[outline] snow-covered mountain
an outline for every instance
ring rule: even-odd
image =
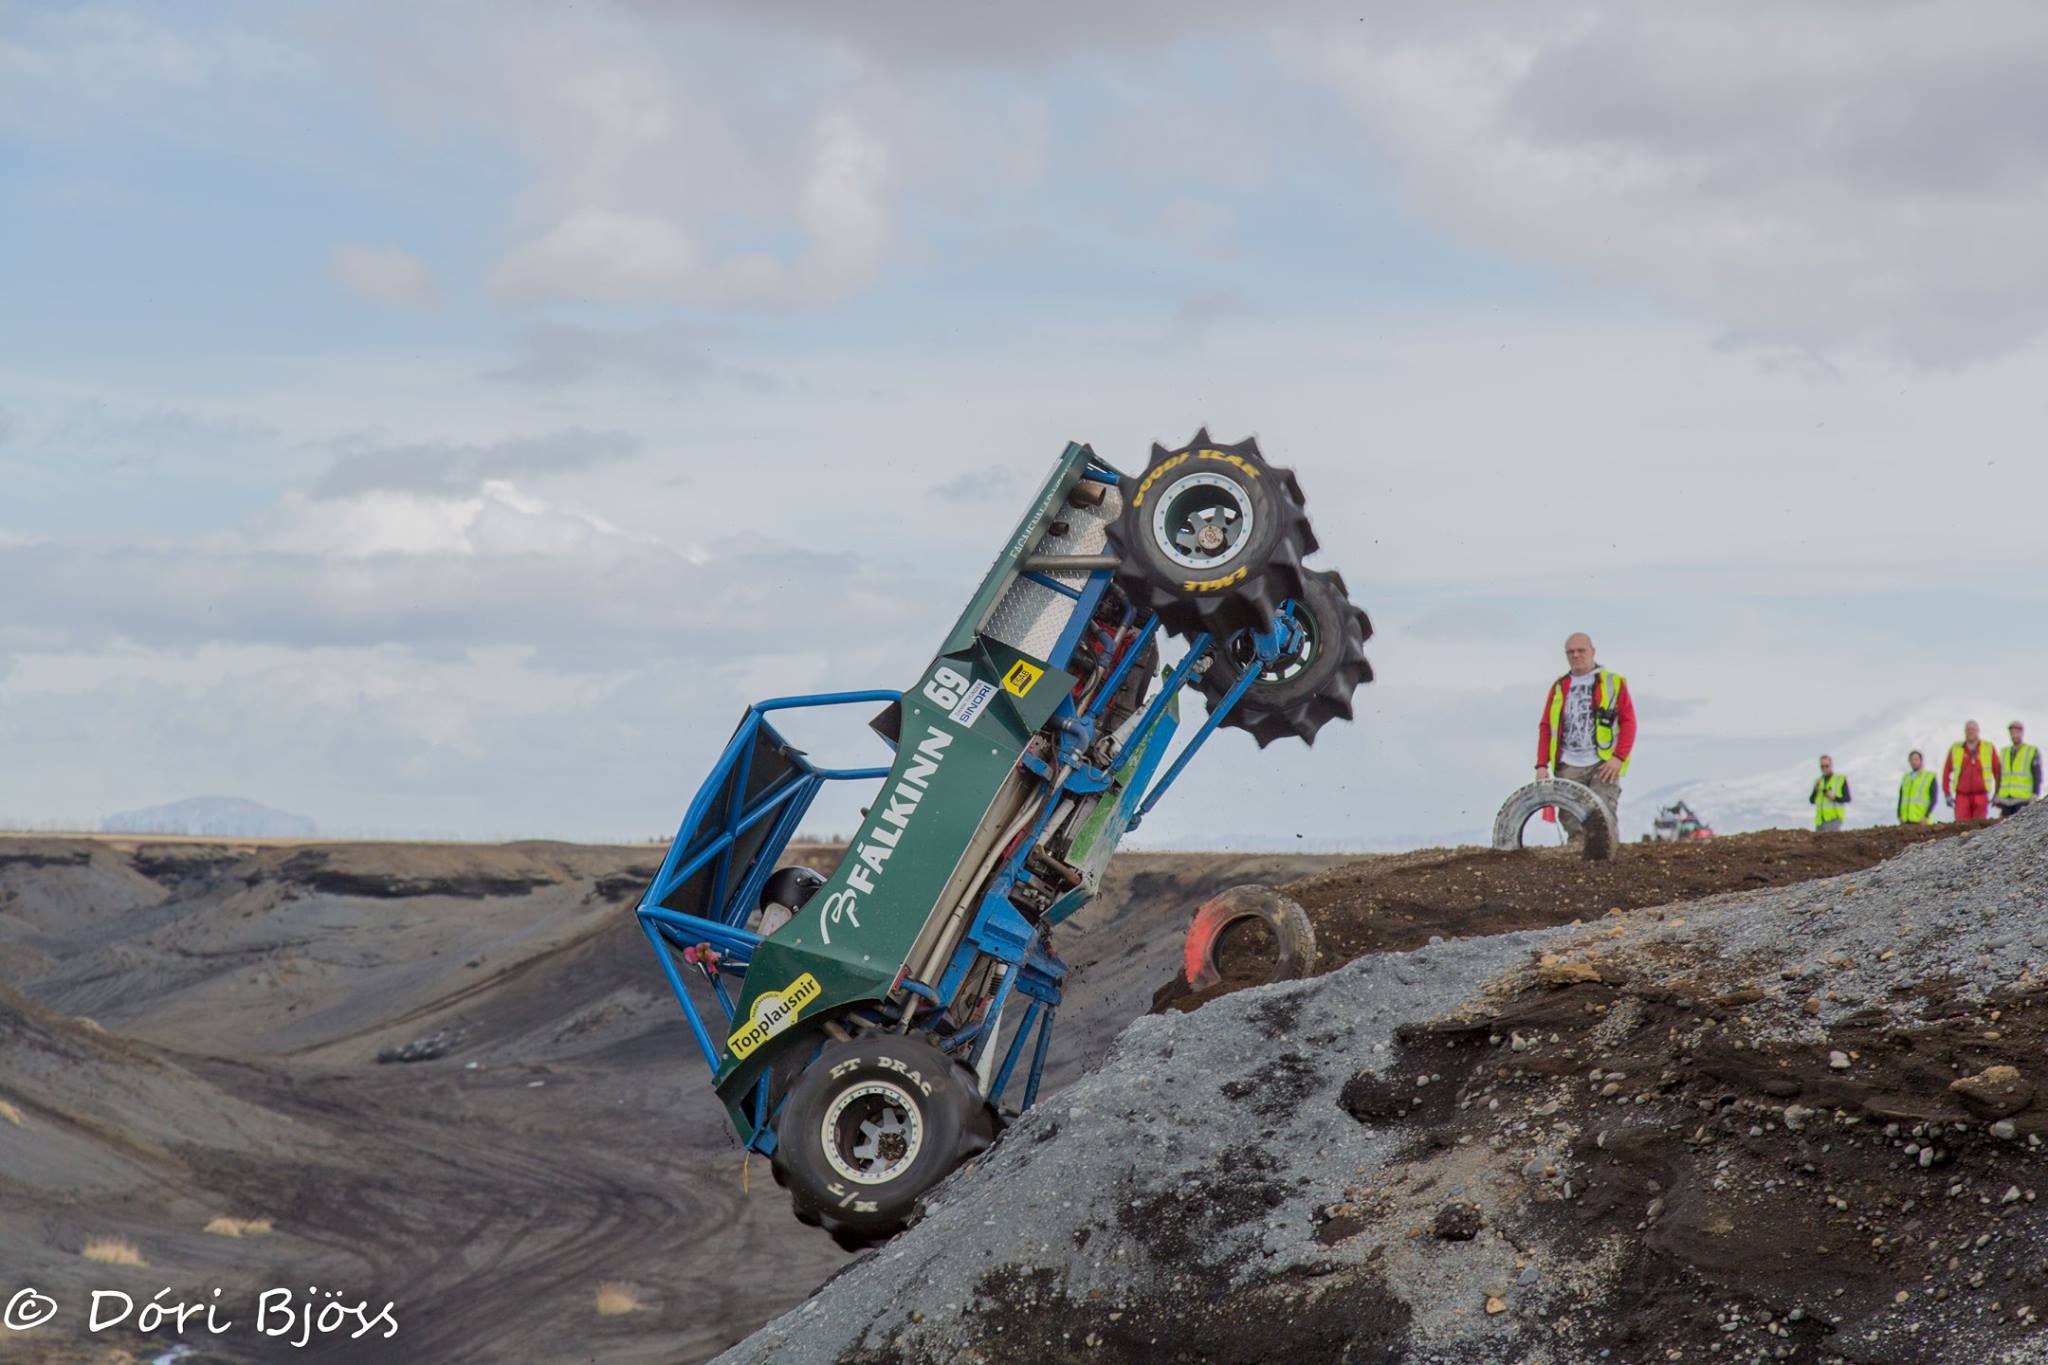
[[[271,808],[243,798],[202,796],[110,815],[102,823],[103,832],[115,833],[173,834],[236,837],[307,838],[316,834],[315,824],[310,818]]]
[[[1965,721],[1978,719],[1984,739],[2003,749],[2008,740],[2005,727],[2016,717],[2028,725],[2029,737],[2038,743],[2048,730],[2048,708],[1980,697],[1946,697],[1908,704],[1847,735],[1827,739],[1780,766],[1753,776],[1680,782],[1646,794],[1623,814],[1631,838],[1644,828],[1657,807],[1682,799],[1720,834],[1772,827],[1811,828],[1812,810],[1808,800],[1822,751],[1833,756],[1836,771],[1848,776],[1853,799],[1844,819],[1849,828],[1894,823],[1898,784],[1911,749],[1921,749],[1928,767],[1939,774],[1951,745],[1961,740]],[[1946,809],[1937,812],[1937,819],[1949,818]]]

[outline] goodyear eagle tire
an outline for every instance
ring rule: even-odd
[[[1294,736],[1311,745],[1318,730],[1333,719],[1353,719],[1353,693],[1373,676],[1362,647],[1373,631],[1367,614],[1349,601],[1343,579],[1335,571],[1305,570],[1302,592],[1291,599],[1303,634],[1298,650],[1266,667],[1224,719],[1223,724],[1251,732],[1262,749],[1276,740]],[[1212,713],[1221,704],[1249,667],[1256,666],[1257,657],[1250,635],[1241,633],[1216,642],[1210,666],[1195,681]]]
[[[1522,833],[1528,822],[1545,808],[1554,808],[1567,829],[1574,830],[1583,840],[1583,856],[1590,861],[1613,858],[1618,840],[1606,807],[1588,786],[1568,779],[1550,778],[1528,784],[1511,795],[1498,811],[1493,834],[1493,848],[1511,851],[1523,847]]]
[[[828,1046],[793,1084],[777,1124],[778,1143],[772,1159],[800,1220],[828,1230],[843,1247],[879,1242],[901,1229],[916,1211],[919,1198],[965,1160],[987,1148],[996,1135],[996,1119],[963,1068],[923,1039],[887,1034]]]
[[[1109,534],[1121,561],[1117,581],[1132,601],[1157,615],[1168,630],[1186,636],[1206,631],[1215,636],[1267,626],[1283,601],[1301,591],[1301,559],[1317,547],[1293,472],[1266,464],[1252,438],[1235,444],[1216,443],[1202,429],[1187,447],[1170,451],[1155,444],[1145,473],[1125,481],[1123,507]]]

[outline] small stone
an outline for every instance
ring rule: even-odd
[[[1467,1203],[1451,1203],[1442,1207],[1434,1217],[1433,1232],[1438,1239],[1448,1241],[1469,1241],[1476,1237],[1483,1224],[1483,1217],[1478,1207]]]
[[[2009,1141],[2016,1137],[2017,1133],[2016,1125],[2007,1119],[2002,1119],[1990,1125],[1990,1133],[1996,1138],[2003,1141]]]
[[[1977,1074],[1953,1081],[1948,1088],[1978,1117],[1988,1119],[2002,1118],[2020,1112],[2034,1101],[2034,1090],[2017,1069],[2009,1065],[1992,1065]]]
[[[1851,1063],[1846,1053],[1838,1050],[1834,1050],[1829,1052],[1829,1065],[1831,1069],[1840,1070],[1849,1069]]]
[[[2010,1186],[2000,1200],[2000,1204],[2010,1204],[2018,1202],[2021,1198],[2021,1192],[2017,1186]]]
[[[1506,1311],[1507,1305],[1500,1296],[1489,1296],[1485,1302],[1485,1310],[1488,1315],[1496,1315]]]
[[[1600,975],[1596,968],[1584,962],[1553,962],[1540,965],[1535,974],[1539,983],[1555,988],[1560,988],[1576,984],[1599,983]]]

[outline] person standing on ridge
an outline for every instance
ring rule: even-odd
[[[1897,818],[1901,825],[1927,824],[1930,820],[1937,800],[1937,785],[1935,775],[1924,767],[1924,757],[1917,748],[1909,753],[1909,770],[1902,777],[1898,793]]]
[[[1625,677],[1598,666],[1594,644],[1586,633],[1574,633],[1564,644],[1569,671],[1552,684],[1539,723],[1539,743],[1536,770],[1538,781],[1553,775],[1588,785],[1606,808],[1617,839],[1620,778],[1628,769],[1636,734],[1636,716]]]
[[[1998,789],[2001,779],[2000,759],[1994,747],[1980,742],[1980,726],[1976,720],[1966,722],[1964,741],[1953,745],[1943,771],[1943,791],[1957,822],[1988,819],[1988,803],[1992,792]]]
[[[1820,832],[1839,832],[1843,827],[1844,808],[1853,801],[1846,776],[1834,772],[1831,756],[1823,754],[1819,759],[1820,775],[1813,784],[1809,799],[1814,808],[1815,831]]]
[[[2024,725],[2015,719],[2009,726],[2011,746],[2000,755],[2002,770],[1995,799],[2002,817],[2010,817],[2042,793],[2042,770],[2040,754],[2036,747],[2024,742]]]

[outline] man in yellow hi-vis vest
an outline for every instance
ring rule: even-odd
[[[1617,831],[1620,780],[1629,765],[1637,730],[1635,711],[1625,677],[1599,666],[1591,637],[1582,632],[1571,635],[1564,644],[1569,671],[1552,684],[1540,715],[1536,775],[1539,780],[1554,775],[1587,784],[1604,805]]]
[[[2015,719],[2009,726],[2010,746],[2001,756],[2001,773],[1995,799],[2002,817],[2009,817],[2040,796],[2042,789],[2042,766],[2038,748],[2024,742],[2024,725]]]
[[[1909,771],[1902,776],[1898,794],[1897,813],[1898,822],[1903,825],[1924,824],[1930,821],[1938,797],[1938,786],[1935,774],[1925,768],[1923,754],[1917,749],[1909,753]]]
[[[1823,754],[1819,759],[1820,773],[1810,792],[1810,802],[1814,808],[1815,829],[1819,832],[1837,832],[1841,830],[1846,806],[1851,803],[1852,797],[1846,776],[1834,772],[1831,756]]]

